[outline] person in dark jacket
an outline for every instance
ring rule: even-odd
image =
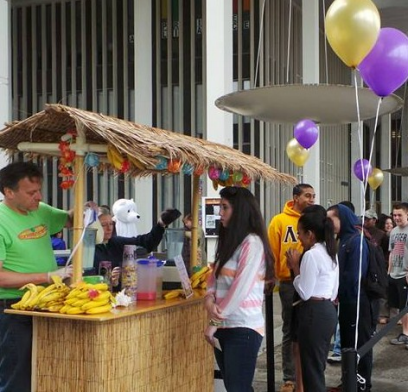
[[[139,235],[135,237],[122,237],[113,235],[114,225],[111,214],[107,210],[102,210],[102,214],[99,215],[99,220],[104,232],[103,243],[95,245],[94,264],[95,271],[98,272],[100,262],[105,261],[111,261],[112,265],[112,285],[115,292],[120,290],[119,280],[121,269],[124,245],[135,245],[141,249],[137,254],[145,254],[150,252],[157,248],[162,239],[166,227],[175,221],[182,214],[176,209],[167,209],[162,213],[160,218],[156,225],[154,225],[150,232],[146,234]]]
[[[371,337],[374,331],[371,303],[360,283],[360,279],[367,275],[369,258],[368,251],[368,247],[365,241],[361,242],[361,234],[358,228],[359,222],[358,218],[348,207],[338,204],[330,207],[327,212],[328,217],[332,219],[334,226],[334,230],[339,239],[339,248],[338,252],[339,268],[339,289],[338,293],[339,305],[339,320],[342,349],[347,348],[359,348],[365,344]],[[365,379],[365,386],[360,384],[358,390],[370,392],[371,388],[372,356],[372,349],[367,354],[360,358],[358,365],[358,374]],[[356,324],[358,325],[357,343],[356,340]],[[357,313],[358,305],[358,300],[360,305],[358,315]],[[362,252],[359,251],[362,244]]]

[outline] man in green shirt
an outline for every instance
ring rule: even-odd
[[[0,170],[0,190],[4,195],[4,199],[0,206],[0,392],[31,392],[32,319],[28,316],[16,316],[4,313],[4,309],[19,301],[24,291],[17,290],[29,282],[37,285],[49,283],[51,273],[64,279],[70,276],[71,269],[62,268],[58,270],[49,236],[59,231],[64,227],[71,227],[72,219],[68,212],[54,208],[41,202],[42,198],[41,189],[43,176],[39,167],[32,163],[26,162],[17,162],[8,165]]]

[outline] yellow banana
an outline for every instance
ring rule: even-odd
[[[52,305],[47,307],[45,310],[48,310],[50,312],[55,312],[55,313],[59,312],[64,305],[62,304],[55,304],[57,305]]]
[[[45,288],[41,291],[39,292],[38,296],[39,300],[54,290],[56,290],[56,286],[54,282],[53,284],[52,284]]]
[[[86,311],[92,308],[99,307],[109,304],[110,304],[110,299],[108,298],[103,300],[97,301],[99,300],[90,301],[82,306],[81,309],[85,311]]]
[[[39,301],[38,300],[38,305],[41,305],[53,303],[57,302],[62,303],[64,302],[66,296],[66,292],[62,291],[55,291],[57,292],[52,292],[48,295],[44,297]]]
[[[191,284],[192,288],[194,288],[198,287],[198,286],[200,283],[200,279],[198,278],[194,280],[194,282],[193,280]]]
[[[11,305],[11,309],[12,308],[17,310],[22,308],[21,307],[29,298],[31,294],[30,290],[27,290],[23,295],[20,301]]]
[[[82,299],[89,298],[87,299],[91,298],[89,296],[89,290],[87,290],[82,292],[75,297],[78,299]]]
[[[87,290],[91,289],[101,291],[107,291],[109,287],[107,283],[102,283],[90,284],[88,283],[86,287]]]
[[[66,314],[68,310],[72,308],[70,305],[66,304],[59,310],[59,313],[64,314]]]
[[[203,274],[199,277],[201,282],[203,282],[207,281],[208,276],[212,273],[211,269],[208,270],[208,271]]]
[[[201,282],[199,286],[201,289],[206,289],[207,287],[207,282]]]
[[[111,298],[111,293],[108,291],[102,291],[104,292],[100,292],[99,295],[92,299],[95,301],[100,301]]]
[[[183,293],[183,290],[181,289],[174,289],[176,290],[172,290],[165,294],[164,293],[164,297],[166,300],[176,298]]]
[[[94,307],[87,310],[86,311],[85,313],[88,314],[97,314],[106,313],[110,311],[112,309],[112,305],[109,303],[103,306],[95,307]]]
[[[90,298],[87,298],[83,299],[76,299],[76,301],[70,304],[71,306],[76,307],[81,307],[92,300],[88,299]]]
[[[79,314],[83,314],[84,312],[81,308],[77,307],[70,307],[66,312],[66,314],[74,315]]]
[[[65,293],[61,291],[56,290],[56,291],[49,292],[46,296],[42,297],[41,299],[37,301],[37,305],[40,307],[52,301],[55,301],[61,299],[65,297]]]
[[[26,302],[22,305],[21,309],[30,310],[32,310],[36,304],[38,300],[38,290],[37,286],[31,283],[28,284],[22,287],[24,287],[28,288],[30,292],[30,296]]]
[[[71,305],[75,302],[81,300],[76,297],[71,297],[73,298],[65,299],[64,303],[67,305]]]
[[[52,274],[51,279],[56,286],[57,288],[61,287],[65,285],[63,282],[62,278],[58,275],[53,275]]]
[[[200,276],[204,274],[210,270],[210,267],[206,266],[207,267],[202,267],[199,271],[195,272],[191,277],[190,280],[192,282],[199,278]]]
[[[79,295],[85,292],[85,291],[79,288],[74,288],[76,289],[71,290],[66,297],[66,299],[76,298]]]

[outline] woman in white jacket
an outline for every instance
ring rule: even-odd
[[[339,281],[339,274],[333,223],[326,215],[324,208],[320,206],[312,206],[304,211],[298,222],[298,236],[304,250],[302,258],[297,250],[290,250],[288,254],[288,264],[294,274],[294,286],[301,299],[297,309],[299,322],[297,333],[302,369],[304,392],[326,392],[324,371],[326,366],[326,361],[329,350],[331,338],[334,333],[337,322],[337,314],[334,302],[337,296]]]

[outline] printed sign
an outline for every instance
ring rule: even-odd
[[[183,259],[181,255],[179,255],[174,257],[174,261],[178,271],[183,290],[184,290],[185,296],[187,298],[191,297],[193,295],[193,291],[186,267]]]
[[[218,237],[218,231],[220,223],[220,204],[221,198],[213,198],[203,197],[202,219],[202,223],[204,232],[206,237]]]

